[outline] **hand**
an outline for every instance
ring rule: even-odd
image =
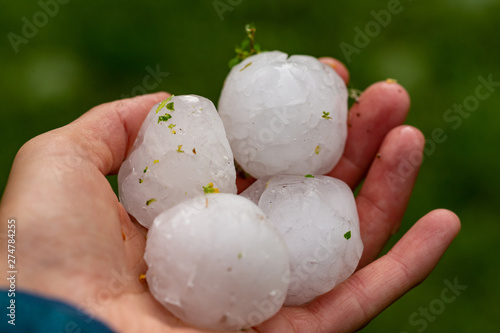
[[[132,220],[118,201],[105,176],[117,172],[131,146],[147,113],[154,104],[166,98],[167,94],[160,93],[99,105],[68,125],[36,137],[24,145],[16,156],[0,208],[1,221],[16,217],[19,270],[23,272],[18,288],[65,300],[119,331],[164,332],[201,332],[196,329],[191,329],[170,314],[150,295],[144,282],[138,277],[147,270],[143,257],[145,244],[144,229]],[[388,254],[374,261],[386,241],[398,228],[412,189],[421,159],[424,140],[419,131],[409,126],[396,127],[404,121],[410,101],[404,89],[395,83],[382,82],[368,88],[350,112],[348,142],[342,160],[330,175],[345,180],[352,188],[366,175],[366,180],[357,200],[365,249],[357,272],[341,285],[304,307],[284,308],[274,317],[255,329],[261,332],[308,332],[353,331],[363,326],[390,304],[421,281],[429,274],[461,227],[454,213],[443,210],[431,212],[418,221]],[[347,82],[348,71],[335,60],[327,58],[321,60],[332,65]],[[401,167],[403,160],[410,160],[413,167],[408,170]],[[2,240],[6,238],[6,223],[1,223]]]
[[[412,126],[401,126],[409,109],[409,96],[403,88],[392,80],[374,84],[364,91],[359,100],[349,111],[347,143],[341,160],[329,175],[344,181],[354,190],[365,177],[363,185],[356,199],[364,250],[356,272],[344,282],[328,293],[317,298],[305,307],[295,308],[283,308],[276,316],[256,328],[260,332],[353,332],[365,326],[375,317],[391,304],[425,279],[433,269],[460,229],[460,221],[454,213],[443,209],[432,211],[419,220],[385,256],[375,260],[391,236],[398,231],[414,185],[422,159],[425,140],[421,132]],[[332,66],[347,84],[350,75],[344,65],[333,58],[320,58],[321,61]]]

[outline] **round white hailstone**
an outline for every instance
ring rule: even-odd
[[[289,272],[288,250],[282,238],[267,219],[261,209],[248,200],[239,196],[230,194],[207,194],[183,202],[159,215],[148,233],[145,257],[148,266],[147,277],[149,288],[155,298],[177,317],[186,322],[199,327],[221,330],[237,330],[256,325],[271,317],[281,308],[287,292]]]
[[[190,95],[172,97],[154,106],[144,121],[131,151],[119,170],[118,179],[120,201],[128,212],[132,215],[145,227],[149,227],[159,213],[185,200],[207,192],[217,191],[236,194],[236,173],[232,154],[223,125],[212,102],[204,97]]]
[[[241,191],[240,196],[242,196],[248,199],[254,203],[254,204],[258,205],[261,196],[267,186],[267,184],[271,177],[264,177],[256,180],[255,182],[242,192]]]
[[[363,244],[360,235],[358,214],[353,194],[349,187],[340,180],[326,176],[311,176],[306,177],[302,176],[276,176],[270,179],[259,200],[259,205],[281,234],[288,246],[291,269],[290,285],[284,305],[293,306],[305,304],[316,297],[329,291],[349,277],[355,270],[362,254]],[[246,191],[257,192],[252,186]]]
[[[347,135],[347,89],[343,81],[330,66],[323,64],[312,56],[295,55],[288,58],[287,54],[277,51],[260,53],[252,56],[232,68],[225,81],[219,102],[219,113],[222,119],[237,162],[247,172],[256,178],[281,174],[327,174],[339,160],[343,152]]]

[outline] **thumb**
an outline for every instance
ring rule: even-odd
[[[153,105],[171,96],[164,92],[160,92],[112,102],[100,105],[92,109],[70,124],[62,128],[66,134],[73,138],[82,149],[81,153],[86,154],[88,158],[104,175],[117,172],[127,153],[136,138],[143,121]]]

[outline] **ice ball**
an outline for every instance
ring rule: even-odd
[[[156,299],[177,317],[186,322],[199,327],[221,330],[237,330],[256,325],[271,317],[281,308],[287,292],[289,272],[288,250],[282,238],[270,223],[261,209],[245,198],[230,194],[207,194],[185,201],[159,215],[148,233],[145,257],[148,266],[147,279],[150,290]]]
[[[203,97],[192,95],[173,96],[153,107],[142,124],[137,138],[130,153],[120,168],[118,175],[119,196],[121,202],[129,214],[133,215],[143,226],[149,227],[156,216],[163,211],[183,201],[197,196],[207,191],[217,191],[231,193],[236,193],[236,175],[233,157],[223,125],[215,107],[211,101]]]
[[[256,178],[281,174],[326,174],[337,164],[343,152],[347,134],[347,90],[344,82],[334,70],[311,56],[295,55],[290,57],[286,54],[278,51],[260,53],[252,56],[232,68],[225,81],[218,106],[236,161],[247,172]]]
[[[290,285],[284,305],[293,306],[305,304],[316,297],[329,291],[349,277],[355,270],[359,262],[364,247],[360,236],[359,221],[354,197],[349,186],[340,180],[326,176],[299,176],[285,175],[272,177],[266,184],[259,180],[242,193],[243,197],[250,194],[254,198],[258,196],[258,189],[263,190],[258,202],[259,207],[264,211],[283,237],[288,247],[291,269]]]

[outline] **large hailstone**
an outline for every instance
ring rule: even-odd
[[[359,226],[359,220],[353,194],[349,187],[340,180],[325,176],[305,176],[277,176],[272,178],[266,183],[260,179],[240,195],[255,199],[260,188],[262,193],[259,199],[258,204],[281,234],[289,248],[291,271],[290,285],[284,305],[293,306],[305,304],[316,297],[329,291],[346,279],[355,271],[361,256],[363,248]]]
[[[204,97],[192,95],[172,97],[154,106],[145,119],[130,154],[123,163],[118,174],[119,196],[121,202],[129,214],[133,215],[143,226],[149,227],[156,216],[163,211],[185,200],[207,192],[217,191],[231,193],[236,193],[235,179],[236,175],[232,152],[228,143],[223,125],[212,102]]]
[[[236,161],[247,172],[257,178],[282,174],[326,174],[334,167],[342,155],[347,135],[347,90],[343,81],[330,66],[323,64],[312,56],[295,55],[288,58],[287,54],[277,51],[260,53],[252,56],[232,68],[225,81],[218,106]]]
[[[256,325],[271,317],[281,308],[287,292],[289,272],[288,250],[282,238],[272,226],[261,209],[245,198],[230,194],[208,194],[183,202],[159,215],[148,233],[145,259],[148,265],[147,278],[149,288],[155,298],[177,317],[186,322],[199,327],[221,330],[237,330]]]

